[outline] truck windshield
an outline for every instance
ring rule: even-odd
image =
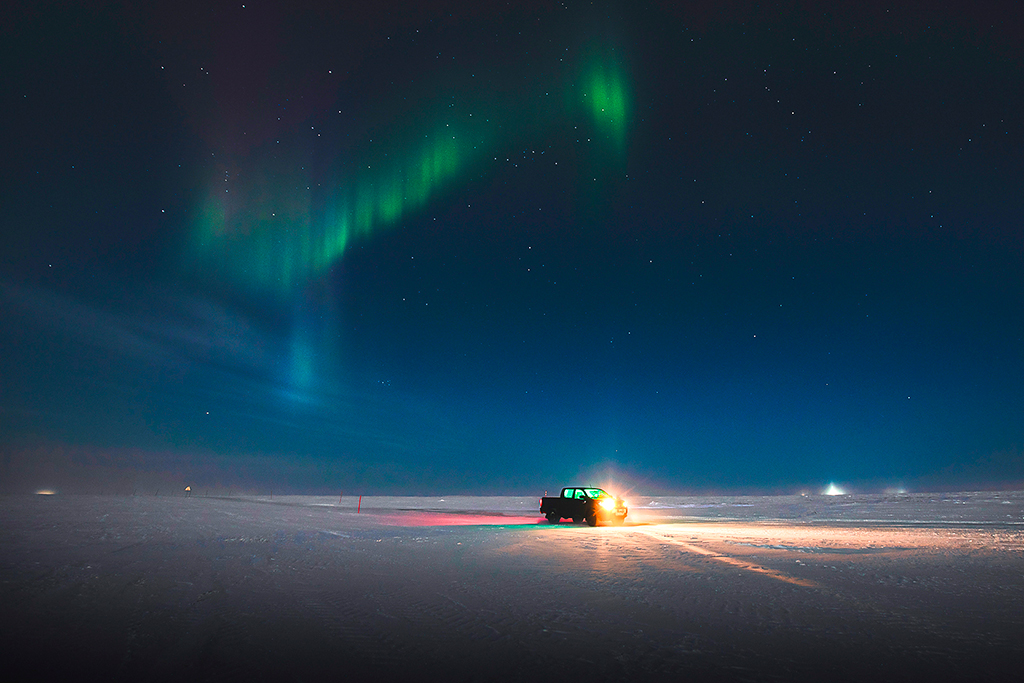
[[[612,496],[603,490],[596,488],[584,489],[589,498],[594,499],[611,498]]]

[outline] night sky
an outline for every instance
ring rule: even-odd
[[[613,483],[623,490],[658,492],[819,492],[831,481],[851,491],[1021,486],[1024,468],[1024,13],[1012,3],[489,2],[176,2],[13,2],[0,9],[3,138],[0,241],[0,489],[122,492],[183,488],[286,492],[527,494],[576,483]]]

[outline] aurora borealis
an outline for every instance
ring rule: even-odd
[[[454,181],[480,152],[483,142],[473,138],[471,133],[452,132],[447,123],[444,129],[424,136],[426,142],[403,163],[383,163],[384,169],[374,171],[375,164],[359,165],[360,172],[354,180],[324,192],[335,196],[320,201],[325,206],[315,206],[309,175],[300,170],[263,176],[247,186],[245,179],[220,193],[221,185],[214,183],[196,222],[195,248],[199,272],[209,271],[211,262],[223,263],[240,284],[287,294],[306,283],[342,257],[351,240],[366,237],[393,226]],[[226,196],[234,189],[240,198]]]
[[[585,133],[609,159],[623,156],[626,144],[629,114],[629,78],[612,57],[588,56],[583,65],[565,68],[569,92],[552,97],[552,88],[567,86],[551,83],[531,94],[525,106],[519,97],[502,101],[502,93],[493,93],[486,107],[470,108],[463,104],[457,114],[434,115],[435,125],[420,135],[422,111],[411,112],[410,121],[397,121],[373,150],[358,150],[357,159],[337,173],[327,173],[322,182],[299,158],[280,163],[273,143],[256,152],[259,161],[250,161],[244,171],[213,173],[208,194],[197,211],[193,249],[198,273],[225,270],[239,285],[286,295],[310,282],[344,255],[352,240],[369,238],[398,225],[443,193],[453,191],[462,179],[479,170],[484,159],[524,145],[548,128],[573,121],[584,122]],[[481,92],[439,95],[438,100],[481,101]],[[565,107],[533,104],[547,99],[567,102]]]
[[[845,490],[1011,485],[1024,480],[1024,287],[1019,273],[1024,247],[1021,18],[985,1],[965,11],[939,4],[731,3],[373,3],[139,3],[130,0],[91,7],[17,2],[2,15],[7,125],[0,260],[0,477],[11,490],[155,489],[180,480],[236,489],[295,491],[474,492],[480,485],[518,494],[578,481],[670,492]]]

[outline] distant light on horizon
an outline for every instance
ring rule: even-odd
[[[56,491],[55,490],[47,489],[41,489],[37,491],[34,493],[37,495],[55,495]]]
[[[838,486],[834,482],[830,482],[828,486],[823,493],[830,496],[845,495],[846,491]]]

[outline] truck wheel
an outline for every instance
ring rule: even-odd
[[[572,518],[574,523],[579,524],[583,522],[585,518],[581,517],[574,517]]]
[[[557,514],[553,513],[548,513],[546,516],[548,522],[554,524],[559,523],[560,518]]]
[[[592,527],[596,526],[598,521],[598,520],[596,515],[591,515],[586,518],[586,520],[587,524]]]

